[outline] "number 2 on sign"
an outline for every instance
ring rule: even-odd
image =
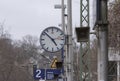
[[[41,70],[37,69],[39,70],[36,70],[36,74],[37,72],[36,77],[39,78],[41,77]]]

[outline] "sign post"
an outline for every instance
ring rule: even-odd
[[[44,79],[48,80],[52,80],[58,78],[61,73],[62,73],[61,70],[62,69],[34,69],[34,73],[33,71],[34,75],[34,79],[37,80],[46,80]]]

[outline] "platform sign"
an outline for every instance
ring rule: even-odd
[[[61,70],[62,69],[37,69],[37,68],[33,70],[34,75],[34,79],[37,80],[41,80],[39,79],[44,80],[46,79],[47,80],[53,80],[55,77],[55,75],[60,75],[62,73]],[[45,77],[46,77],[46,78],[45,79]]]
[[[33,74],[34,72],[34,79],[36,80],[41,79],[45,79],[45,69],[34,69]]]

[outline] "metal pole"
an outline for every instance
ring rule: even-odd
[[[64,0],[61,0],[62,10],[61,8],[62,19],[61,17],[62,21],[62,29],[64,33],[65,34],[66,34],[65,27],[65,15],[64,17],[65,13],[65,10],[66,6],[64,4]],[[62,50],[62,56],[63,62],[64,64],[62,65],[66,64],[67,56],[67,47],[66,44]],[[65,78],[67,78],[68,73],[67,72],[67,67],[65,66],[63,66],[63,75],[65,76],[64,81],[66,81]],[[65,61],[64,59],[64,54],[66,57]],[[66,69],[66,73],[64,72]]]
[[[99,25],[98,30],[98,37],[99,35],[98,44],[98,81],[108,81],[108,67],[107,69],[108,61],[108,29],[107,14],[107,0],[99,0],[101,5],[100,6],[100,13],[99,17],[100,15],[99,19],[100,18],[98,22],[98,27]]]
[[[91,71],[90,66],[90,51],[89,53],[90,47],[90,41],[89,40],[86,42],[80,42],[80,65],[79,63],[80,71],[80,81],[84,81],[88,80],[86,81],[91,80],[90,77],[90,69]],[[90,27],[89,24],[89,0],[80,0],[80,25],[81,29],[83,27]]]
[[[62,0],[61,2],[62,6],[62,10],[61,8],[62,12],[61,10],[62,18],[62,29],[64,32],[65,34],[65,19],[64,15],[65,13],[65,9],[64,0]]]
[[[67,62],[71,63],[67,66],[69,66],[69,71],[67,80],[69,81],[73,81],[73,68],[71,64],[74,64],[72,63],[73,61],[73,56],[72,58],[73,54],[72,48],[73,50],[72,43],[72,0],[67,0],[67,6],[68,10],[67,8],[68,18],[67,23],[68,21],[67,26],[68,30],[67,28],[68,32],[68,51],[69,57],[68,55],[69,61]]]
[[[118,59],[117,64],[117,81],[120,81],[120,77],[119,79],[120,75],[120,61]],[[118,33],[117,37],[118,41],[118,52],[119,54],[117,55],[120,55],[120,49],[119,51],[120,45],[119,41],[120,43],[120,35]]]
[[[107,72],[107,68],[108,56],[107,49],[108,51],[107,47],[106,43],[107,45],[106,37],[107,39],[106,32],[105,31],[101,31],[100,29],[99,35],[100,39],[99,40],[99,44],[98,51],[99,49],[98,53],[99,51],[98,56],[98,81],[107,81],[107,74],[108,76]]]
[[[117,62],[117,81],[119,81],[120,71],[120,62],[118,60]]]

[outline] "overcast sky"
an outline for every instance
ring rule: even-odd
[[[4,25],[5,29],[9,30],[10,34],[11,34],[13,39],[20,39],[24,36],[29,34],[30,35],[36,36],[39,37],[42,30],[43,31],[46,27],[53,26],[59,26],[57,25],[61,23],[61,9],[54,9],[54,5],[59,4],[61,4],[61,0],[0,0],[0,23],[3,23],[4,21]],[[79,26],[79,12],[80,14],[79,7],[79,0],[73,0],[72,4],[73,10],[72,8],[73,22],[73,26]]]

